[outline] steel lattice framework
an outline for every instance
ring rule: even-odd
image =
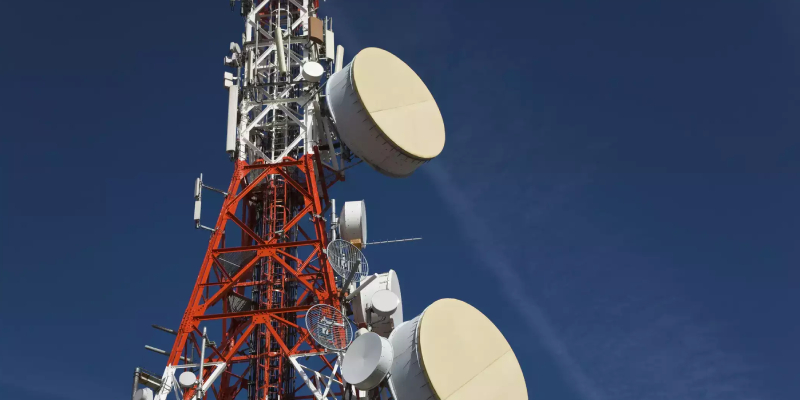
[[[242,398],[272,400],[319,398],[342,394],[346,389],[337,373],[338,355],[320,347],[311,339],[301,320],[313,304],[326,304],[342,310],[336,279],[324,252],[328,240],[325,215],[331,204],[327,191],[336,182],[344,179],[337,160],[335,134],[329,130],[320,109],[320,83],[304,80],[301,69],[304,62],[313,61],[326,66],[326,76],[332,72],[333,61],[322,43],[312,41],[309,34],[310,22],[321,22],[315,18],[318,1],[302,0],[244,0],[241,5],[246,27],[241,47],[231,45],[233,55],[225,62],[236,69],[236,74],[225,74],[234,114],[236,138],[229,151],[234,162],[234,172],[187,307],[178,330],[156,398],[164,399],[172,393],[185,399],[213,396],[218,399]],[[184,390],[176,383],[176,374],[185,369],[196,371],[200,383]],[[212,332],[204,336],[206,327]]]
[[[295,355],[316,354],[328,369],[333,369],[330,359],[324,357],[326,350],[318,347],[309,337],[308,332],[297,321],[315,302],[340,307],[334,274],[323,251],[327,242],[326,223],[321,216],[328,201],[325,192],[338,178],[325,182],[314,177],[324,175],[325,167],[317,154],[307,154],[296,160],[286,157],[283,162],[272,164],[237,161],[235,171],[200,271],[168,362],[174,368],[162,378],[165,395],[172,390],[169,381],[182,358],[190,361],[195,353],[200,354],[200,324],[207,321],[221,321],[222,335],[216,346],[209,347],[204,376],[210,376],[216,363],[224,363],[229,368],[220,374],[219,385],[210,386],[217,399],[234,399],[243,390],[249,390],[251,398],[311,398],[311,396],[295,396],[294,368],[288,357]],[[252,226],[287,218],[276,218],[275,202],[278,192],[286,197],[299,195],[299,209],[282,227],[283,232],[296,232],[300,235],[289,235],[272,231],[259,234]],[[240,246],[226,247],[226,230],[230,224],[239,227],[244,237]],[[309,218],[314,230],[308,231],[299,223]],[[247,364],[242,374],[234,372],[234,364]],[[258,209],[269,211],[268,218],[246,217],[254,215],[259,216]],[[191,398],[192,392],[187,391],[184,398]],[[301,260],[301,249],[308,250]],[[262,203],[254,200],[267,199]]]

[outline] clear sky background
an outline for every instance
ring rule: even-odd
[[[398,270],[409,318],[440,297],[456,297],[477,306],[501,328],[522,364],[531,400],[795,400],[800,398],[798,295],[800,250],[800,3],[793,1],[401,1],[327,0],[323,11],[334,18],[334,30],[349,59],[362,47],[377,46],[397,54],[421,75],[438,101],[448,133],[444,153],[406,180],[389,179],[361,164],[333,193],[340,201],[366,199],[371,240],[422,236],[424,241],[367,248],[372,271]],[[9,1],[0,6],[0,133],[0,398],[39,400],[113,399],[129,397],[134,366],[161,372],[167,358],[143,350],[145,343],[169,350],[174,337],[151,329],[150,324],[178,326],[202,259],[209,234],[192,228],[192,180],[202,172],[208,185],[226,187],[233,167],[224,154],[226,106],[222,61],[230,41],[239,41],[243,21],[223,0],[205,1]],[[204,204],[204,221],[213,221],[219,205]]]

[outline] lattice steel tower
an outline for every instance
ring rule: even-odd
[[[345,170],[361,161],[388,177],[406,177],[439,154],[444,146],[444,122],[432,94],[416,73],[400,59],[383,49],[363,49],[344,67],[342,46],[335,46],[331,20],[317,18],[318,0],[231,0],[232,9],[239,2],[245,30],[240,43],[231,43],[223,82],[229,93],[226,150],[235,166],[228,190],[213,189],[198,178],[195,184],[195,226],[212,232],[187,308],[177,330],[154,326],[176,336],[171,352],[145,346],[169,357],[162,375],[135,369],[133,400],[199,399],[298,400],[302,399],[383,400],[420,400],[458,398],[464,400],[528,398],[519,364],[499,330],[477,309],[453,298],[436,301],[415,318],[405,321],[398,275],[392,270],[369,275],[364,246],[388,242],[367,242],[365,202],[345,201],[339,217],[327,189],[344,178]],[[201,223],[201,206],[207,189],[224,195],[221,212],[212,228]]]
[[[254,400],[300,399],[296,389],[296,371],[289,356],[301,354],[325,353],[297,323],[297,315],[318,302],[341,308],[333,275],[323,251],[328,240],[324,215],[331,205],[327,193],[329,186],[343,178],[334,148],[335,137],[323,131],[319,102],[320,81],[329,76],[334,67],[332,40],[329,21],[316,18],[318,1],[300,0],[241,1],[241,13],[246,24],[242,44],[232,43],[224,63],[236,71],[225,72],[225,85],[229,91],[229,111],[227,150],[235,164],[232,180],[226,192],[222,210],[213,229],[200,224],[200,207],[205,183],[197,181],[195,218],[197,226],[212,230],[209,246],[187,308],[179,328],[156,398],[164,398],[172,392],[189,399],[202,389],[220,399],[246,398]],[[184,394],[173,381],[186,370],[193,371],[204,384],[186,388]],[[204,335],[199,328],[201,323],[210,330],[219,329],[222,333]],[[329,364],[330,360],[319,354],[320,363]],[[202,373],[197,361],[204,355]],[[328,139],[319,147],[319,138]]]

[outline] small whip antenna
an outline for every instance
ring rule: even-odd
[[[368,245],[384,244],[393,243],[404,242],[411,241],[422,240],[422,238],[409,238],[405,239],[401,239],[384,241],[373,242],[365,243]]]

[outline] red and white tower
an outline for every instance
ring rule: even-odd
[[[389,177],[405,177],[440,153],[444,145],[444,123],[429,89],[405,63],[386,51],[373,48],[361,50],[347,66],[343,65],[343,47],[336,48],[330,20],[317,18],[318,0],[241,0],[245,31],[241,43],[231,43],[223,80],[229,94],[226,150],[235,166],[228,190],[213,189],[198,178],[195,189],[195,225],[212,233],[185,312],[177,330],[158,327],[177,336],[170,352],[148,347],[169,357],[161,376],[137,368],[134,383],[134,400],[155,398],[281,400],[344,398],[419,400],[448,398],[461,387],[495,398],[527,398],[518,364],[506,341],[483,314],[460,301],[439,301],[411,321],[404,321],[398,278],[394,270],[369,276],[363,250],[367,244],[364,202],[346,202],[339,218],[327,190],[344,179],[346,169],[362,161]],[[223,206],[213,227],[201,224],[202,199],[208,188],[224,196]],[[476,350],[483,356],[457,359]],[[479,334],[464,334],[465,326]]]

